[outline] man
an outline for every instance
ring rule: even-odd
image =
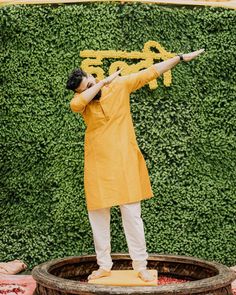
[[[84,169],[84,186],[89,219],[92,229],[97,260],[100,269],[92,272],[88,279],[94,279],[110,275],[112,266],[110,239],[110,207],[119,205],[121,212],[123,225],[133,269],[138,271],[139,277],[144,281],[150,281],[154,279],[147,270],[147,255],[140,201],[153,197],[146,163],[137,143],[130,111],[130,94],[169,70],[179,63],[181,59],[187,62],[198,56],[204,49],[187,54],[181,54],[162,62],[153,65],[136,73],[125,76],[119,76],[121,70],[100,81],[80,69],[76,69],[68,79],[67,88],[73,90],[75,94],[69,105],[73,112],[78,112],[83,116],[86,126],[84,149],[85,154]]]

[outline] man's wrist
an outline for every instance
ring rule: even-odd
[[[185,61],[184,60],[183,54],[177,54],[177,55],[179,58],[180,63],[181,61]]]

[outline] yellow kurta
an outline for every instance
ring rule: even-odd
[[[81,114],[87,127],[85,132],[84,151],[84,183],[86,202],[88,210],[94,210],[129,203],[135,202],[153,197],[153,193],[145,161],[137,143],[130,110],[130,93],[135,91],[154,79],[160,76],[154,65],[148,68],[126,76],[119,76],[108,85],[101,88],[102,94],[99,100],[93,100],[87,103],[82,94],[74,94],[80,98],[77,104],[72,110]]]

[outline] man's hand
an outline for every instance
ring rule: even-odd
[[[185,54],[181,54],[183,55],[183,61],[188,62],[195,58],[203,52],[205,51],[205,49],[201,49],[190,53]]]
[[[121,69],[117,71],[111,75],[106,78],[102,80],[101,80],[104,86],[105,85],[110,84],[120,73],[123,69],[122,67]]]

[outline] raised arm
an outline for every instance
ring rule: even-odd
[[[100,81],[91,87],[80,93],[76,92],[75,92],[74,96],[70,102],[70,106],[72,111],[75,112],[83,113],[83,110],[84,112],[86,106],[94,97],[104,85],[104,81],[102,80]]]
[[[175,66],[180,62],[180,55],[179,57],[178,55],[174,57],[162,62],[157,63],[151,66],[146,69],[140,71],[126,76],[123,76],[123,79],[126,84],[128,88],[129,92],[133,92],[137,90],[146,84],[155,79],[156,79],[165,72],[171,69]],[[183,60],[184,61],[186,62],[191,60],[197,56],[205,50],[201,49],[187,54],[182,54]]]
[[[178,55],[174,57],[162,62],[154,64],[154,65],[156,69],[160,74],[160,75],[169,70],[175,66],[180,62],[180,56]],[[204,51],[204,49],[202,49],[186,54],[182,54],[183,61],[187,62],[190,61]]]
[[[90,102],[103,86],[111,83],[120,73],[122,69],[120,69],[111,75],[95,84],[91,87],[80,93],[75,92],[74,96],[70,102],[70,106],[72,111],[74,112],[78,112],[83,113],[87,104]]]

